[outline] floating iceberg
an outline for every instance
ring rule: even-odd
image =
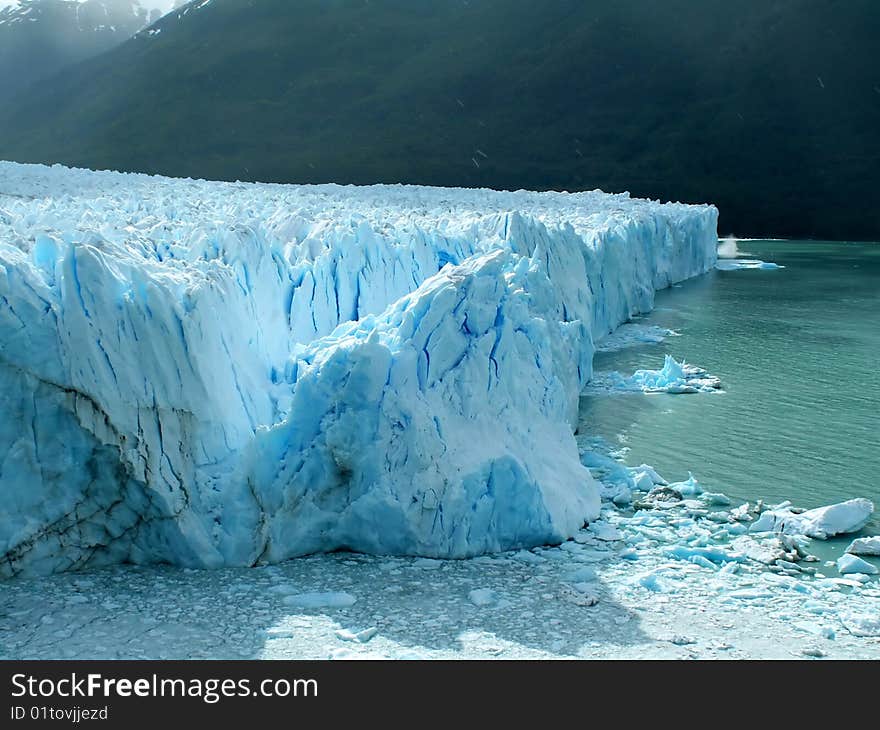
[[[672,483],[668,485],[669,489],[675,490],[680,494],[687,497],[690,496],[700,496],[703,492],[702,487],[692,473],[689,473],[688,479],[684,481]]]
[[[719,259],[716,263],[715,268],[722,271],[727,271],[751,269],[770,270],[781,269],[785,267],[775,263],[752,259]]]
[[[872,536],[870,537],[860,538],[853,540],[851,544],[847,547],[845,552],[856,555],[880,556],[880,536]]]
[[[595,373],[589,389],[594,392],[619,393],[636,392],[652,394],[660,393],[679,394],[708,393],[721,391],[721,382],[717,377],[710,375],[705,369],[683,362],[679,362],[667,354],[662,368],[658,370],[644,369],[637,370],[630,376],[625,376],[615,371],[608,373]]]
[[[593,342],[653,305],[654,292],[714,266],[717,212],[712,206],[663,205],[623,195],[505,192],[396,186],[294,186],[221,183],[0,163],[0,575],[49,572],[124,561],[205,567],[272,562],[317,551],[348,549],[374,553],[456,557],[562,541],[600,513],[599,489],[580,459],[573,433],[579,394],[592,376]]]
[[[656,344],[664,341],[667,337],[681,336],[673,330],[653,325],[644,325],[633,323],[625,323],[616,330],[596,343],[596,352],[612,352],[643,344]]]
[[[880,570],[869,562],[852,554],[846,553],[837,560],[837,565],[838,569],[841,574],[858,574],[869,575],[878,574]]]
[[[825,539],[837,535],[856,532],[866,525],[874,511],[873,502],[863,498],[857,498],[840,503],[795,513],[790,507],[783,507],[765,511],[760,516],[750,527],[750,532],[774,532],[792,535],[803,535],[819,539]]]

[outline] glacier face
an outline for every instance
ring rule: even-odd
[[[573,433],[579,395],[591,376],[594,341],[652,305],[655,290],[711,269],[716,260],[716,208],[635,200],[626,195],[507,192],[401,186],[296,186],[203,182],[0,162],[0,575],[49,572],[122,561],[213,567],[277,561],[312,552],[346,548],[375,553],[454,557],[562,541],[599,513],[598,487],[580,461]]]

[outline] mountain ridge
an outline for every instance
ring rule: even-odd
[[[18,4],[0,8],[0,100],[7,99],[25,91],[32,85],[84,60],[101,54],[121,44],[151,22],[159,18],[158,12],[149,12],[136,0],[19,0]]]
[[[661,8],[633,0],[613,4],[554,0],[538,7],[523,0],[478,0],[467,3],[337,0],[195,0],[115,49],[68,70],[20,100],[14,114],[0,114],[0,158],[218,179],[274,182],[409,183],[474,187],[624,191],[643,197],[718,204],[723,234],[880,240],[880,142],[880,75],[873,60],[872,39],[880,30],[880,8],[865,0],[780,0],[731,6],[718,0],[698,4],[670,0]]]

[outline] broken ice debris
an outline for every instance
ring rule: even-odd
[[[599,598],[593,593],[586,590],[586,586],[579,584],[572,586],[564,584],[560,589],[559,594],[560,598],[577,606],[590,607],[595,605],[599,602]]]
[[[698,496],[702,494],[702,490],[697,479],[689,471],[689,477],[686,481],[673,483],[668,487],[675,490],[684,496]]]
[[[659,593],[666,593],[669,589],[665,583],[656,572],[648,572],[637,577],[636,582],[642,587],[652,592]]]
[[[855,539],[846,549],[846,552],[855,555],[880,556],[880,536],[874,536]]]
[[[593,378],[586,392],[595,391],[614,393],[638,392],[652,394],[658,393],[679,394],[704,393],[718,392],[721,388],[720,378],[710,375],[705,369],[686,363],[683,359],[680,363],[667,353],[662,368],[658,370],[642,369],[636,371],[630,376],[625,376],[615,371],[608,373],[595,373]]]
[[[471,590],[468,595],[469,600],[475,605],[479,607],[489,606],[497,602],[498,598],[497,594],[493,590],[486,588]]]
[[[633,505],[636,509],[662,509],[677,505],[683,500],[683,494],[671,486],[660,486],[650,490],[643,498],[634,502]]]
[[[731,504],[731,499],[722,493],[703,492],[702,497],[708,504],[713,505],[726,506]]]
[[[880,636],[880,612],[874,612],[870,614],[847,613],[840,616],[841,621],[846,629],[855,636],[876,637]]]
[[[765,511],[750,527],[750,532],[774,532],[795,535],[803,535],[819,539],[825,539],[837,535],[855,532],[861,529],[869,520],[874,510],[873,502],[863,498],[858,498],[843,502],[797,513],[789,506]]]
[[[341,640],[350,642],[361,643],[366,643],[378,633],[378,628],[374,627],[370,627],[359,632],[355,632],[348,629],[340,629],[335,632],[337,637]]]
[[[656,344],[664,341],[667,336],[679,336],[678,332],[653,325],[644,325],[633,323],[627,323],[622,325],[614,332],[606,336],[596,343],[596,352],[613,352],[637,345],[650,344]]]
[[[343,592],[326,592],[320,593],[317,592],[313,593],[306,593],[288,596],[284,599],[284,603],[289,606],[312,609],[319,608],[343,608],[352,606],[356,602],[356,598],[350,594]]]
[[[736,553],[718,548],[677,545],[670,548],[666,551],[667,555],[676,559],[692,562],[705,566],[705,561],[712,563],[741,562],[744,558],[740,555]]]
[[[767,262],[755,259],[719,259],[716,263],[715,268],[722,271],[728,271],[750,269],[757,269],[768,270],[781,269],[786,267],[772,262]]]
[[[842,574],[858,574],[871,575],[879,573],[878,568],[867,561],[852,554],[846,553],[838,559],[837,563],[838,571]]]

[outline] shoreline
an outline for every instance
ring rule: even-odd
[[[443,561],[336,554],[301,558],[270,568],[191,571],[168,568],[112,568],[40,579],[14,579],[5,586],[0,653],[4,659],[328,659],[359,658],[445,659],[464,658],[590,658],[594,659],[655,658],[880,658],[880,637],[856,637],[840,625],[824,635],[805,628],[816,616],[804,610],[804,594],[781,590],[767,606],[744,599],[719,603],[713,582],[704,580],[698,565],[669,564],[691,582],[688,595],[659,593],[632,582],[647,567],[612,558],[597,564],[573,558],[563,546],[507,557]],[[347,592],[357,600],[350,607],[305,609],[290,606],[290,597],[316,591]],[[572,572],[597,565],[596,605],[581,605],[566,583]],[[492,603],[476,605],[479,595],[490,595]],[[869,597],[876,605],[880,592],[873,588]],[[838,600],[843,593],[828,593],[825,599]]]
[[[774,659],[797,658],[880,659],[880,581],[876,578],[828,577],[832,571],[815,561],[815,574],[783,570],[751,558],[724,561],[710,551],[725,551],[725,538],[717,544],[700,539],[699,530],[719,528],[702,506],[724,501],[710,492],[670,509],[621,509],[606,498],[601,518],[561,545],[460,560],[385,557],[351,553],[317,554],[266,567],[203,570],[125,565],[39,578],[15,578],[5,582],[0,608],[0,659],[572,659]],[[672,555],[684,538],[701,545],[716,562]]]

